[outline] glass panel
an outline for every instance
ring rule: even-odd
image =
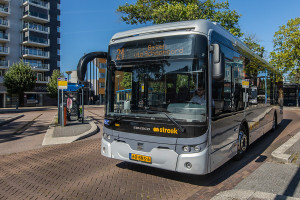
[[[110,109],[108,114],[114,115],[120,113],[132,116],[138,116],[156,118],[167,118],[164,114],[159,113],[155,114],[149,114],[146,110],[153,110],[167,113],[175,119],[185,120],[190,122],[196,120],[203,123],[206,119],[205,81],[206,77],[206,66],[203,61],[195,62],[196,60],[190,59],[188,60],[165,60],[161,62],[155,63],[124,65],[116,67],[114,65],[112,70],[113,76],[112,83],[109,88],[110,101],[109,104]],[[198,93],[197,89],[204,89],[203,91]],[[202,102],[194,99],[202,99]]]
[[[125,43],[115,44],[110,47],[110,53],[111,59],[116,61],[121,60],[127,60],[145,58],[149,58],[166,56],[170,57],[177,56],[182,56],[191,55],[192,51],[192,46],[193,36],[192,35],[188,36],[177,36],[162,38],[152,38],[148,40],[143,40]]]

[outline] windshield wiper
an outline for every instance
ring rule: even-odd
[[[124,115],[120,115],[114,118],[113,119],[109,124],[109,126],[111,126],[116,122],[120,120],[124,117]]]
[[[158,114],[163,114],[175,125],[176,125],[179,130],[183,133],[187,130],[179,124],[170,116],[165,112],[161,111],[151,110],[146,110],[148,109],[144,110],[149,114],[155,114],[160,113]]]

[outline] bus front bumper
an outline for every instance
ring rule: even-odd
[[[166,149],[153,148],[150,152],[137,151],[132,149],[129,145],[123,142],[113,141],[111,143],[102,138],[101,153],[102,155],[107,157],[121,160],[125,161],[159,168],[184,173],[202,175],[209,173],[208,166],[209,161],[208,156],[208,149],[206,148],[199,153],[181,154],[176,153],[174,150]],[[147,156],[149,156],[153,159],[151,163],[147,163],[131,160],[129,158],[130,153]]]

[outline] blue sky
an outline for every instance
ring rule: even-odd
[[[121,21],[121,15],[116,12],[117,7],[126,3],[133,3],[137,1],[133,0],[113,0],[109,1],[105,0],[88,0],[84,1],[80,0],[65,1],[61,1],[61,71],[76,70],[78,60],[86,53],[94,51],[107,51],[109,40],[116,32],[124,31],[146,25],[128,25]],[[273,48],[272,42],[274,33],[278,30],[281,25],[286,24],[289,19],[300,17],[300,0],[229,0],[230,8],[235,10],[242,15],[239,22],[242,32],[249,34],[255,34],[256,37],[269,53]]]

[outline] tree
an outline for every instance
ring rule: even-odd
[[[136,4],[126,4],[118,7],[117,12],[123,13],[122,20],[128,24],[136,24],[149,23],[159,24],[171,22],[190,20],[202,19],[206,19],[217,22],[227,29],[234,35],[239,37],[243,35],[240,30],[238,23],[238,21],[241,16],[234,10],[230,10],[228,1],[217,3],[216,4],[216,0],[207,0],[203,1],[197,0],[137,0]]]
[[[267,57],[266,56],[265,54],[266,54],[265,48],[258,43],[261,42],[257,39],[255,35],[245,35],[243,39],[243,41],[248,47],[248,48],[259,56],[263,58]]]
[[[62,73],[61,74],[59,70],[53,70],[52,75],[51,75],[49,83],[47,85],[47,90],[49,93],[48,95],[53,98],[58,98],[57,79],[60,77],[64,77]]]
[[[132,88],[131,84],[132,86],[131,82],[132,84],[132,79],[131,75],[132,76],[130,72],[124,72],[124,76],[122,81],[120,83],[121,86],[125,88],[123,89],[130,89]]]
[[[275,66],[283,73],[288,73],[286,72],[292,73],[291,76],[294,74],[295,75],[300,72],[299,71],[300,63],[300,32],[299,28],[300,24],[300,18],[298,17],[299,18],[292,19],[288,21],[286,25],[284,25],[280,26],[278,31],[274,33],[273,46],[274,50],[270,53],[271,57],[271,63]]]
[[[4,78],[4,85],[9,93],[18,95],[17,96],[17,101],[16,108],[17,110],[20,103],[20,100],[23,101],[24,92],[32,90],[34,88],[36,79],[31,67],[27,64],[26,65],[23,61],[17,62],[19,63],[14,64],[10,67],[9,68],[7,73],[5,73]]]

